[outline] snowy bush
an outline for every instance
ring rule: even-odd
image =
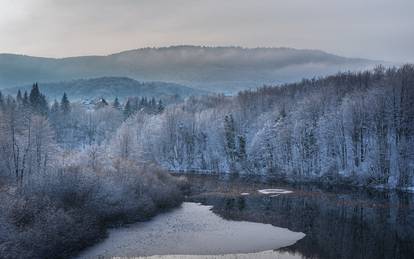
[[[142,168],[129,165],[121,167],[121,171],[111,172],[92,172],[86,168],[78,167],[70,167],[29,179],[30,184],[17,189],[14,193],[4,191],[0,193],[2,201],[0,213],[0,258],[66,258],[100,238],[104,236],[106,227],[115,224],[145,220],[156,214],[158,210],[165,209],[179,204],[183,200],[178,181],[162,170],[147,166]]]

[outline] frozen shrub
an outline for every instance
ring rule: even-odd
[[[0,258],[67,258],[104,236],[106,228],[111,225],[145,220],[156,214],[159,210],[178,205],[182,200],[182,194],[177,180],[163,171],[148,166],[140,168],[130,164],[121,170],[94,172],[82,167],[72,167],[31,177],[24,186],[12,192],[4,189],[0,194],[2,201],[0,208]]]

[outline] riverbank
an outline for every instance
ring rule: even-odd
[[[220,178],[225,181],[230,180],[239,179],[248,183],[256,183],[281,184],[293,186],[307,186],[305,185],[316,186],[328,190],[341,189],[373,191],[388,192],[399,192],[414,193],[414,186],[408,187],[398,187],[392,188],[386,185],[364,184],[351,177],[340,176],[332,177],[326,176],[318,179],[310,178],[299,178],[295,179],[276,174],[272,175],[246,174],[241,174],[224,172],[220,173],[205,170],[191,171],[179,170],[173,171],[169,171],[172,175],[183,176],[189,176],[193,175],[195,176],[210,177],[208,176]]]
[[[128,170],[95,173],[77,168],[68,169],[63,172],[57,172],[32,179],[24,188],[11,186],[0,193],[1,202],[0,207],[0,257],[5,259],[28,258],[69,258],[87,247],[104,239],[107,235],[108,228],[134,222],[145,221],[162,212],[180,205],[184,198],[182,191],[185,185],[184,180],[171,176],[167,172],[151,167],[143,168],[128,168]]]

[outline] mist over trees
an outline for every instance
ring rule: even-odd
[[[241,90],[260,86],[264,83],[271,84],[286,82],[293,82],[305,77],[329,75],[338,71],[366,69],[380,63],[376,61],[343,57],[316,50],[306,50],[287,48],[252,48],[228,47],[175,46],[159,48],[147,48],[125,51],[106,56],[86,56],[54,59],[7,54],[0,54],[0,88],[30,84],[34,81],[49,82],[68,81],[61,83],[52,83],[49,87],[46,83],[45,88],[53,94],[57,91],[62,94],[59,88],[64,87],[68,91],[75,90],[69,94],[74,98],[78,96],[79,85],[84,85],[90,90],[82,92],[87,96],[100,92],[105,93],[113,91],[114,81],[118,81],[120,86],[119,90],[127,95],[141,95],[133,91],[139,88],[139,84],[130,78],[143,81],[156,81],[173,82],[208,91],[234,93]],[[110,75],[116,75],[129,78],[100,78],[88,80],[79,80],[69,81],[74,79],[102,77]],[[191,91],[191,88],[186,90],[179,86],[170,84],[175,90],[183,93]],[[168,84],[163,83],[162,87],[158,87],[158,94],[168,89]],[[101,84],[105,85],[105,90],[98,90]],[[132,88],[127,86],[132,84],[136,86]],[[147,88],[144,82],[142,87]]]

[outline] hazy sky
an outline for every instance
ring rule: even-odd
[[[58,57],[91,54],[107,54],[124,50],[144,47],[178,45],[234,45],[248,47],[277,47],[281,46],[299,48],[319,49],[345,56],[362,57],[392,61],[414,62],[414,0],[203,0],[36,0],[0,0],[0,53],[15,53],[42,56]]]

